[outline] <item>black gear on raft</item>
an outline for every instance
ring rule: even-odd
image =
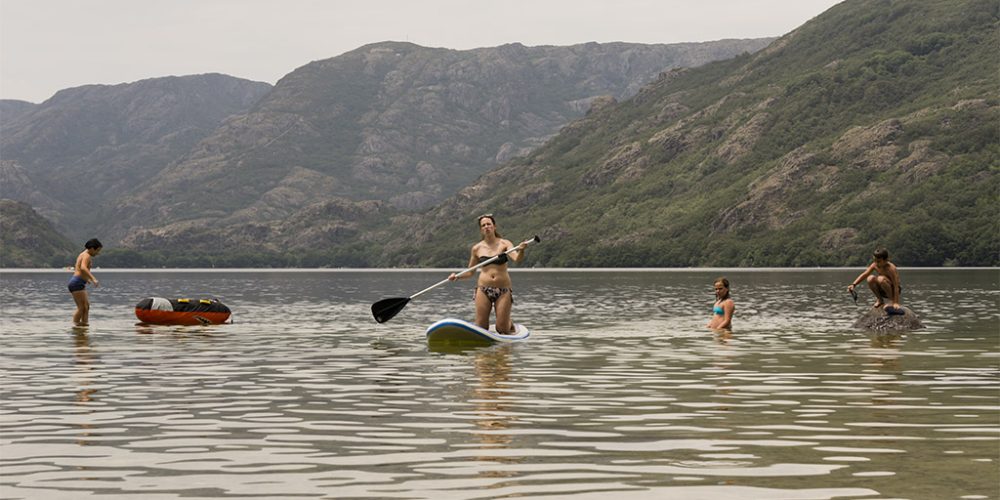
[[[184,298],[170,299],[152,297],[141,300],[135,307],[135,313],[140,322],[164,325],[197,325],[220,324],[225,323],[231,316],[231,309],[216,299],[188,299]]]

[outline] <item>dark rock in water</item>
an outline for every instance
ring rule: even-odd
[[[881,308],[871,308],[860,317],[854,324],[854,328],[864,329],[881,332],[888,331],[906,331],[924,328],[924,326],[915,313],[910,309],[904,306],[899,306],[904,314],[889,314]]]

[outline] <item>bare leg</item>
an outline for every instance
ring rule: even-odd
[[[89,298],[87,292],[84,290],[81,290],[71,293],[76,305],[76,309],[73,315],[73,321],[76,326],[87,326],[89,323]]]
[[[899,305],[900,298],[897,292],[896,285],[889,278],[884,278],[885,281],[886,297],[892,306],[896,307],[900,306]]]
[[[489,329],[489,322],[492,305],[486,294],[477,288],[475,294],[476,316],[475,321],[478,326],[484,329]]]
[[[884,277],[871,275],[867,279],[867,283],[870,289],[876,298],[876,301],[872,308],[878,308],[884,306],[883,297],[886,296],[890,296],[889,289],[885,284],[889,282]]]
[[[514,333],[514,329],[513,322],[511,318],[512,302],[512,292],[506,292],[499,297],[495,303],[496,319],[496,329],[498,333],[506,334],[510,334]]]

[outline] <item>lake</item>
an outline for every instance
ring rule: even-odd
[[[407,296],[444,278],[448,271],[248,270],[153,271],[97,269],[102,286],[91,289],[91,327],[72,329],[73,302],[65,287],[67,271],[0,271],[0,381],[0,497],[5,499],[380,498],[449,498],[827,499],[832,498],[997,499],[1000,495],[1000,273],[997,269],[902,269],[903,303],[917,312],[927,328],[903,334],[856,331],[850,325],[874,301],[866,289],[857,306],[844,289],[861,269],[759,270],[514,270],[514,319],[533,330],[528,342],[461,350],[431,350],[424,339],[426,326],[443,317],[472,318],[472,282],[449,283],[415,299],[388,324],[375,324],[368,307],[381,298]],[[134,304],[146,297],[218,297],[234,310],[234,324],[204,327],[136,326]],[[713,303],[712,280],[721,274],[729,277],[737,310],[731,335],[705,329]]]

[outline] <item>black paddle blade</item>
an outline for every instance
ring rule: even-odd
[[[849,289],[849,291],[852,297],[855,304],[857,304],[858,300],[858,295],[856,291],[852,288],[853,289]]]
[[[375,320],[379,323],[383,323],[391,319],[403,309],[407,305],[411,298],[405,297],[407,298],[389,298],[381,300],[373,304],[371,308]]]

